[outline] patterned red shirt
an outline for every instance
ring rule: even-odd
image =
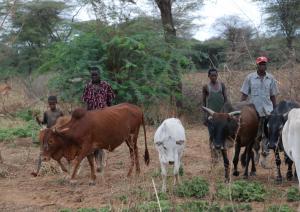
[[[88,111],[89,110],[101,109],[103,108],[111,105],[112,101],[115,97],[115,95],[109,83],[102,81],[100,83],[96,84],[92,84],[91,80],[85,87],[84,90],[82,97],[82,100],[86,103]]]

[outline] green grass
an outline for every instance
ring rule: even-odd
[[[300,193],[298,188],[296,187],[292,187],[288,189],[287,194],[287,201],[293,202],[296,201],[300,201]]]
[[[256,201],[260,202],[265,200],[266,192],[266,191],[263,185],[257,182],[252,182],[242,180],[236,181],[231,184],[219,184],[217,187],[217,196],[224,199],[229,200],[231,195],[232,200],[236,201],[245,202],[249,202]]]
[[[209,191],[209,186],[208,182],[200,177],[196,177],[191,180],[187,181],[185,181],[175,189],[175,194],[180,197],[194,197],[201,198],[207,195]]]
[[[270,206],[267,210],[267,212],[294,212],[296,211],[290,208],[290,207],[286,205],[282,205],[278,206],[279,205],[272,205],[274,206]]]

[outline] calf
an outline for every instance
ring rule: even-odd
[[[300,186],[300,136],[300,109],[293,109],[289,112],[288,117],[288,119],[283,128],[282,133],[282,140],[284,149],[289,158],[295,163],[295,166],[299,183],[299,188]]]
[[[230,179],[229,174],[230,169],[229,166],[229,162],[227,154],[227,149],[230,143],[235,139],[235,153],[233,162],[234,164],[234,170],[233,175],[238,176],[237,166],[241,147],[246,147],[245,153],[241,164],[245,167],[244,177],[247,178],[248,176],[248,167],[251,158],[252,160],[252,166],[250,175],[254,175],[256,171],[254,160],[254,154],[252,148],[255,142],[255,138],[257,133],[258,123],[258,118],[255,109],[253,105],[248,104],[242,106],[241,111],[235,111],[227,113],[217,113],[208,108],[204,107],[202,108],[210,115],[208,119],[208,127],[210,138],[214,148],[218,150],[221,150],[224,162],[225,174],[225,182],[229,182]],[[235,115],[240,115],[240,117],[236,119]]]
[[[162,187],[162,191],[166,193],[166,188],[167,166],[168,164],[173,165],[174,163],[174,184],[177,184],[179,182],[179,178],[178,174],[185,145],[186,138],[185,135],[185,131],[182,125],[180,120],[175,118],[169,118],[164,121],[158,128],[155,133],[154,138],[155,147],[159,153],[159,158],[161,166],[161,171],[163,182]]]
[[[131,160],[131,165],[128,174],[130,177],[134,164],[136,167],[136,172],[139,173],[140,171],[138,156],[137,140],[140,126],[142,125],[144,130],[145,146],[145,154],[144,159],[146,164],[148,165],[150,160],[147,147],[146,136],[143,113],[140,108],[134,105],[125,103],[99,110],[87,111],[81,108],[74,110],[71,121],[62,127],[55,130],[51,129],[47,129],[41,146],[41,151],[42,159],[45,161],[63,154],[63,150],[67,150],[70,152],[72,159],[74,155],[74,165],[71,177],[71,183],[75,183],[75,177],[79,166],[83,158],[87,157],[88,159],[91,170],[91,183],[94,184],[96,177],[93,156],[93,152],[98,149],[105,149],[112,151],[124,142],[125,142],[129,148]]]
[[[268,130],[266,134],[268,138],[267,145],[268,148],[274,150],[276,166],[277,168],[277,173],[276,180],[280,182],[282,179],[281,171],[280,169],[281,161],[280,157],[279,152],[283,150],[281,134],[282,133],[282,129],[287,119],[288,112],[292,109],[295,108],[299,108],[299,104],[295,102],[291,101],[288,101],[284,100],[279,103],[274,109],[271,114],[268,118],[268,122],[267,127]],[[293,176],[292,169],[292,167],[293,161],[289,159],[285,153],[286,162],[288,165],[288,170],[286,175],[288,180],[291,180]]]

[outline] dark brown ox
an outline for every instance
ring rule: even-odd
[[[233,175],[238,176],[239,174],[237,168],[239,157],[241,147],[246,147],[245,152],[242,156],[242,164],[245,168],[244,176],[247,178],[248,176],[248,167],[251,158],[252,160],[252,166],[250,175],[255,175],[256,171],[254,160],[254,153],[252,150],[253,145],[254,145],[257,132],[258,124],[258,118],[254,106],[249,104],[242,106],[240,111],[236,111],[228,113],[223,112],[219,113],[215,112],[208,108],[204,107],[202,108],[211,115],[208,119],[208,127],[210,138],[214,148],[218,150],[221,150],[224,162],[225,172],[225,182],[229,182],[230,178],[229,174],[230,170],[229,162],[227,154],[227,142],[235,141],[235,153],[233,161],[234,167]],[[240,115],[239,117],[235,117],[236,115]]]
[[[148,165],[150,160],[147,147],[146,136],[143,113],[141,109],[134,105],[126,103],[121,104],[106,108],[101,110],[87,111],[81,108],[77,109],[73,112],[71,121],[62,127],[55,130],[47,129],[43,141],[41,148],[42,159],[46,161],[52,158],[60,157],[64,149],[69,149],[70,155],[65,157],[74,158],[74,166],[71,175],[71,183],[75,183],[75,178],[79,165],[86,156],[88,159],[91,170],[91,183],[94,184],[96,179],[93,152],[97,149],[104,149],[112,151],[124,142],[125,142],[129,148],[131,160],[131,163],[128,174],[129,177],[135,164],[136,168],[136,172],[139,173],[140,169],[138,157],[138,152],[137,141],[140,125],[143,125],[145,144],[145,152],[144,159],[146,164]]]

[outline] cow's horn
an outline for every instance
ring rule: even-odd
[[[202,106],[202,108],[212,116],[215,112],[212,110],[206,107]]]
[[[71,128],[66,127],[68,128],[65,128],[59,131],[60,132],[64,132],[69,130]]]
[[[239,115],[241,114],[241,111],[235,111],[228,113],[230,116]]]

